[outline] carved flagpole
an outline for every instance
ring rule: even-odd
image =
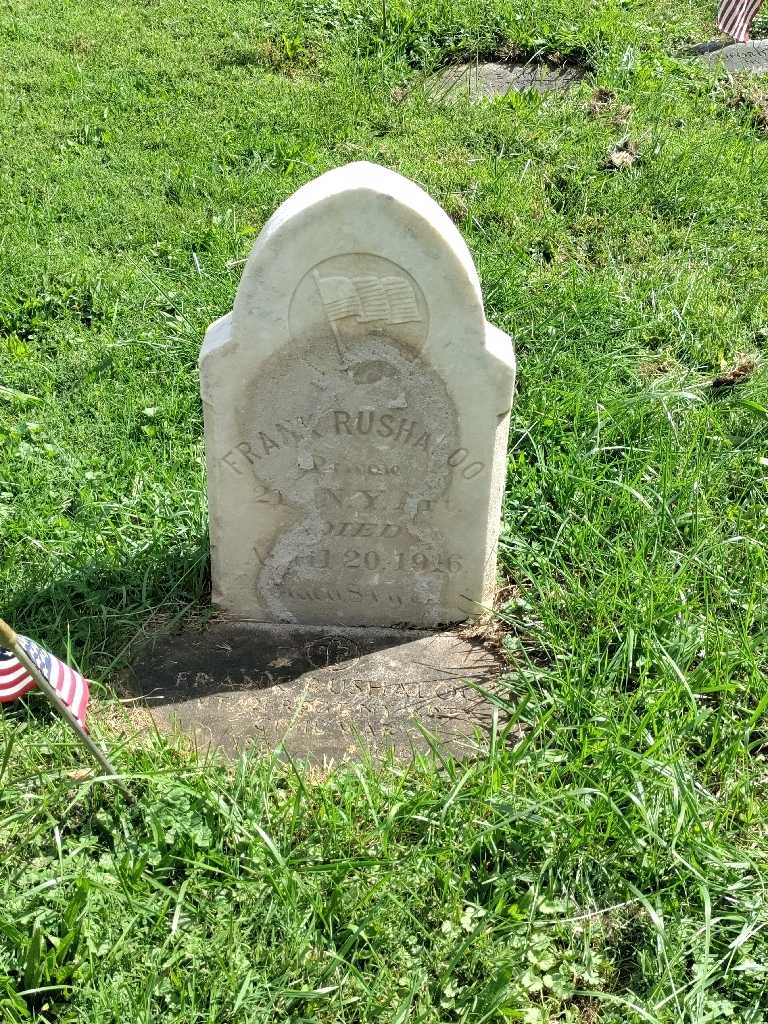
[[[323,292],[322,287],[321,278],[316,268],[312,273],[327,318],[333,333],[340,362],[343,368],[347,363],[345,355],[340,331],[335,317],[329,312]],[[352,310],[349,314],[352,315]]]

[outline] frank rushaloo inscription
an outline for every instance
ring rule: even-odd
[[[231,618],[308,624],[433,626],[463,620],[493,601],[499,516],[505,473],[508,418],[514,384],[514,359],[510,339],[485,321],[477,275],[463,240],[444,212],[419,187],[390,171],[368,164],[354,164],[328,173],[300,190],[279,209],[258,238],[245,268],[232,312],[209,327],[200,360],[206,431],[214,599]]]

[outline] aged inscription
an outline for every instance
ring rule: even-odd
[[[477,694],[477,689],[468,684],[458,684],[446,681],[435,683],[418,682],[414,684],[406,684],[393,679],[386,682],[351,677],[346,672],[343,679],[328,678],[323,685],[329,694],[338,696],[354,694],[370,698],[400,696],[410,703],[418,700],[431,699],[440,702],[436,712],[445,711],[452,701],[458,698],[463,702]],[[176,690],[188,694],[196,692],[207,693],[224,690],[229,691],[244,691],[273,689],[273,696],[279,696],[278,688],[282,687],[289,691],[295,689],[293,680],[277,678],[271,672],[255,669],[242,669],[237,677],[230,673],[218,674],[185,671],[177,673],[174,681]]]
[[[445,615],[445,578],[462,570],[461,558],[434,518],[439,505],[448,502],[456,475],[466,485],[484,466],[460,447],[455,410],[444,384],[418,354],[393,337],[371,336],[360,326],[358,338],[346,335],[343,361],[330,355],[319,379],[305,350],[282,353],[264,370],[286,397],[286,417],[273,426],[244,425],[240,439],[223,453],[222,461],[232,475],[249,476],[255,503],[281,509],[283,517],[275,537],[253,548],[258,568],[253,583],[257,597],[281,620],[306,621],[320,618],[352,625],[357,604],[386,608],[388,617],[404,622],[430,614],[438,620]],[[302,384],[294,407],[290,406],[296,381]],[[315,408],[305,406],[307,390],[314,395]]]

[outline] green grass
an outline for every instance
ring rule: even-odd
[[[768,684],[768,495],[767,256],[768,152],[762,113],[768,84],[740,82],[675,58],[686,44],[711,37],[715,4],[653,0],[412,1],[294,0],[92,3],[9,0],[0,9],[0,600],[4,618],[76,662],[101,684],[92,718],[138,797],[133,807],[108,788],[72,777],[83,756],[36,697],[0,713],[0,1020],[68,1022],[502,1022],[768,1022]],[[308,178],[361,157],[383,163],[421,182],[458,223],[479,266],[489,318],[515,335],[520,363],[502,541],[504,647],[509,657],[509,702],[520,727],[474,761],[350,766],[321,781],[253,752],[232,767],[199,760],[160,738],[140,744],[117,715],[109,681],[147,620],[206,608],[208,576],[202,434],[196,359],[206,325],[231,306],[241,262],[269,213]],[[479,107],[429,105],[423,86],[429,71],[451,61],[511,51],[567,56],[589,68],[589,79],[565,97],[516,96]],[[756,368],[740,385],[713,390],[712,379],[749,355]],[[628,137],[640,152],[633,168],[607,172],[606,155]],[[612,94],[595,107],[593,88]]]

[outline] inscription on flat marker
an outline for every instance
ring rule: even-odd
[[[120,674],[120,686],[136,713],[137,724],[148,725],[146,709],[160,729],[182,728],[203,750],[210,744],[235,755],[251,742],[269,750],[282,749],[295,758],[325,764],[370,752],[408,757],[416,750],[429,751],[429,745],[416,722],[437,738],[442,748],[456,756],[477,755],[476,737],[492,727],[494,706],[478,692],[477,685],[508,699],[509,686],[497,678],[503,666],[482,639],[450,631],[432,632],[392,629],[238,623],[218,623],[203,631],[188,629],[178,634],[154,636],[140,653],[133,668]]]
[[[500,509],[504,483],[509,412],[514,386],[514,359],[511,339],[485,321],[478,279],[466,245],[446,214],[418,186],[385,168],[358,162],[327,173],[299,190],[272,217],[257,240],[245,268],[232,312],[209,327],[199,361],[205,418],[214,600],[231,619],[328,625],[435,626],[471,618],[493,602]]]

